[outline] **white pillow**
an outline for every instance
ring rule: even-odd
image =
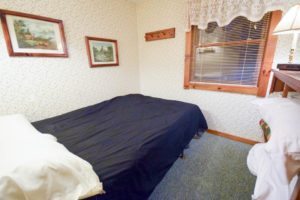
[[[84,198],[104,192],[98,177],[88,162],[71,153],[62,145],[57,142],[54,136],[47,134],[42,134],[32,127],[30,123],[25,118],[20,115],[13,115],[15,116],[0,117],[0,156],[1,160],[0,169],[0,199],[19,200],[62,199],[69,200]]]
[[[16,114],[12,115],[0,116],[0,134],[18,134],[16,135],[24,134],[28,134],[39,133],[31,124],[22,114]]]
[[[280,98],[264,98],[266,99],[256,100],[252,102],[257,105],[258,105],[259,111],[263,118],[269,126],[271,130],[271,136],[266,146],[266,150],[269,152],[278,153],[285,153],[300,152],[300,101],[296,99]]]

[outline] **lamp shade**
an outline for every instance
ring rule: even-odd
[[[277,35],[282,34],[291,34],[296,32],[300,32],[300,5],[296,5],[294,6],[288,10],[288,11],[283,17],[279,23],[276,27],[273,32],[273,34]]]

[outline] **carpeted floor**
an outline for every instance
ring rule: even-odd
[[[251,147],[252,146],[237,142],[236,142],[220,137],[205,133],[199,140],[191,140],[190,148],[185,151],[186,158],[184,160],[178,159],[161,182],[156,188],[148,200],[246,200],[251,199],[251,195],[253,191],[255,182],[255,177],[248,170],[246,163],[247,154]]]

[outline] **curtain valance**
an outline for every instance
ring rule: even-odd
[[[254,22],[259,20],[263,17],[265,13],[276,10],[280,10],[285,11],[289,8],[298,3],[299,5],[300,0],[186,0],[187,5],[186,18],[186,28],[188,32],[192,25],[196,25],[200,29],[206,29],[209,22],[217,22],[220,27],[227,25],[235,18],[239,16],[243,16]]]

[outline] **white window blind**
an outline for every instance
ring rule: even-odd
[[[197,29],[196,34],[193,40],[193,46],[195,50],[195,62],[192,66],[191,71],[191,82],[199,82],[234,85],[253,86],[257,86],[264,52],[266,38],[268,31],[270,19],[270,15],[268,12],[259,22],[252,22],[244,17],[236,17],[229,25],[222,27],[218,27],[216,22],[209,23],[207,30],[201,30]]]

